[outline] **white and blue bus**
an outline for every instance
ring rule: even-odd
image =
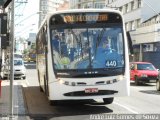
[[[102,98],[105,104],[109,104],[113,102],[114,97],[121,96],[128,96],[129,94],[130,77],[129,76],[129,62],[128,43],[126,35],[124,21],[122,16],[120,12],[115,10],[103,9],[78,9],[76,10],[58,11],[47,17],[40,28],[38,33],[36,42],[37,50],[37,65],[38,77],[40,85],[40,89],[45,92],[45,93],[52,104],[56,104],[59,100],[76,100],[97,99]]]

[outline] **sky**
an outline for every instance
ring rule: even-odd
[[[38,23],[39,15],[36,13],[39,12],[39,0],[28,0],[28,3],[19,3],[15,2],[15,36],[17,37],[21,37],[28,38],[30,32],[31,33],[36,33],[38,29]],[[27,1],[25,0],[18,0],[21,1]]]

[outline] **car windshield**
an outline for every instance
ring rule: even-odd
[[[18,65],[16,66],[20,65],[23,65],[23,61],[21,60],[14,60],[14,65]]]
[[[155,67],[151,64],[137,64],[137,70],[155,70]]]

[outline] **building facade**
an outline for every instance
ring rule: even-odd
[[[158,68],[158,62],[160,58],[159,59],[158,57],[160,46],[160,9],[159,5],[160,1],[158,0],[152,0],[154,1],[148,0],[106,0],[106,5],[111,7],[115,7],[123,13],[125,21],[126,30],[131,32],[132,42],[134,50],[134,57],[130,60],[133,61],[147,61],[151,62],[157,66]],[[153,61],[153,58],[158,58],[156,61]]]
[[[53,12],[58,10],[59,6],[60,6],[67,3],[69,0],[40,0],[39,5],[39,11],[41,12],[39,16],[39,27],[43,21],[48,13],[53,13]]]
[[[70,0],[70,9],[74,9],[87,8],[104,8],[105,6],[105,0]]]

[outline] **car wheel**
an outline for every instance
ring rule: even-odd
[[[160,91],[160,80],[157,80],[156,83],[156,87],[157,91]]]
[[[135,76],[135,85],[139,85],[139,81],[137,76]]]
[[[105,104],[111,104],[113,102],[114,98],[103,98],[104,105]]]

